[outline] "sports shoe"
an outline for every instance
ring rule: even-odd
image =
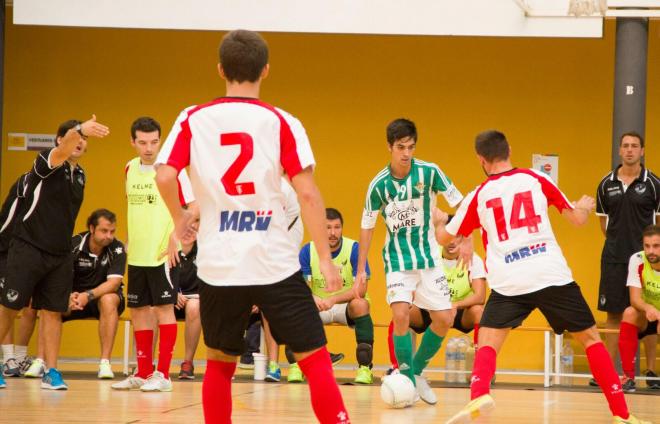
[[[595,379],[593,378],[592,377],[589,381],[589,386],[594,387],[599,387],[599,385]]]
[[[100,379],[112,379],[114,378],[114,374],[112,370],[111,365],[108,359],[102,359],[99,364],[99,370],[97,376]]]
[[[2,373],[4,377],[20,377],[20,366],[17,361],[13,358],[9,358],[3,365],[2,369]]]
[[[50,368],[48,372],[43,375],[41,385],[41,389],[60,390],[67,390],[68,388],[62,377],[61,373],[54,368]]]
[[[624,376],[621,382],[622,384],[622,390],[626,393],[634,393],[636,390],[636,385],[635,380]]]
[[[371,369],[367,366],[360,366],[357,371],[357,374],[355,379],[354,382],[360,384],[372,384],[373,382],[373,374]]]
[[[422,400],[428,404],[433,405],[437,403],[437,397],[433,390],[430,386],[425,378],[419,375],[415,375],[415,383],[417,392]]]
[[[43,359],[39,358],[35,358],[31,363],[27,370],[22,374],[26,377],[31,378],[40,378],[44,376],[45,368]]]
[[[0,374],[0,388],[6,388],[6,383],[1,373]]]
[[[656,390],[660,390],[660,380],[648,380],[647,379],[646,384],[649,389]],[[658,378],[658,375],[653,372],[654,371],[648,370],[645,372],[645,376],[649,378]]]
[[[238,368],[241,369],[254,369],[254,359],[251,353],[250,354],[246,354],[242,355],[239,361]]]
[[[495,404],[494,400],[489,394],[485,394],[471,401],[460,411],[448,420],[445,424],[452,424],[467,423],[488,412],[494,408]]]
[[[303,373],[297,363],[293,363],[295,364],[290,364],[288,370],[287,380],[289,383],[293,383],[302,382],[304,379]]]
[[[154,371],[147,379],[146,381],[140,388],[141,391],[150,392],[168,392],[172,391],[172,384],[170,379],[164,377],[164,374],[158,371]]]
[[[344,354],[342,353],[329,353],[333,367],[340,363],[344,358]]]
[[[31,357],[27,356],[19,363],[21,377],[22,376],[26,375],[25,374],[32,364],[33,360]]]
[[[195,378],[194,373],[194,366],[192,361],[183,361],[181,364],[180,371],[178,375],[179,380],[180,379],[187,379],[192,380]]]
[[[618,416],[614,416],[613,419],[613,423],[616,424],[653,424],[649,421],[641,420],[630,414],[628,418],[624,419]]]
[[[265,377],[265,381],[274,382],[279,382],[281,378],[281,371],[277,363],[273,361],[269,361],[268,369],[267,373]]]
[[[140,390],[141,386],[145,384],[146,380],[134,374],[127,377],[127,378],[119,382],[112,384],[110,388],[117,390]]]

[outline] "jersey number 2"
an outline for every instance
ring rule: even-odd
[[[253,157],[253,139],[248,133],[225,133],[220,136],[220,146],[239,145],[240,149],[239,155],[236,159],[229,167],[225,173],[220,179],[227,193],[233,196],[255,194],[255,187],[253,182],[237,182],[238,178],[249,162]]]
[[[535,210],[531,190],[514,194],[511,215],[509,222],[511,229],[527,228],[528,233],[538,233],[538,226],[541,222],[541,217],[537,215]],[[504,214],[502,199],[500,197],[491,199],[486,202],[486,207],[492,209],[495,221],[499,241],[505,241],[509,239],[506,220]],[[521,209],[524,215],[521,218]]]

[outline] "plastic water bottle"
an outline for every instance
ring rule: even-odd
[[[456,338],[450,338],[447,343],[446,352],[446,368],[449,372],[446,373],[446,381],[452,383],[457,381],[457,374],[450,371],[455,371],[457,368],[457,349],[458,347]]]
[[[567,373],[573,373],[573,365],[574,353],[572,348],[570,344],[570,341],[566,340],[563,345],[560,358],[560,371],[562,374]],[[573,377],[569,377],[561,376],[561,383],[566,386],[573,386]]]
[[[465,339],[461,337],[457,342],[457,369],[460,371],[466,371],[466,356],[468,344]],[[464,373],[458,373],[456,381],[459,383],[467,383],[467,375]]]

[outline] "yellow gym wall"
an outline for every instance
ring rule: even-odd
[[[357,239],[364,194],[371,179],[388,161],[384,128],[390,120],[402,116],[415,120],[419,131],[417,157],[437,163],[465,194],[485,177],[475,159],[472,143],[476,132],[493,127],[505,131],[512,145],[514,163],[530,167],[532,153],[555,153],[560,155],[560,186],[572,200],[585,193],[593,196],[598,182],[609,171],[614,64],[615,24],[607,22],[604,39],[556,39],[289,34],[265,33],[271,49],[271,72],[263,87],[262,98],[296,115],[305,125],[317,159],[316,177],[327,205],[340,209],[345,217],[345,235]],[[103,140],[90,140],[88,152],[81,162],[88,176],[86,196],[76,225],[81,232],[86,218],[94,208],[105,207],[118,213],[118,238],[126,239],[123,165],[135,155],[129,143],[129,126],[137,116],[150,115],[160,121],[166,135],[180,109],[222,95],[224,87],[215,70],[220,32],[60,28],[13,25],[9,8],[6,33],[1,190],[3,197],[16,177],[29,168],[36,153],[6,151],[7,132],[53,133],[61,121],[74,117],[85,120],[94,112],[101,122],[110,126],[112,135]],[[596,308],[600,252],[603,240],[595,215],[586,227],[576,230],[552,212],[555,231],[576,277],[592,309]],[[660,107],[660,24],[650,23],[647,111],[647,162],[650,168],[660,172],[658,112]],[[542,368],[542,333],[513,333],[498,362],[500,368]],[[60,355],[94,357],[99,354],[95,321],[66,323]],[[380,248],[384,239],[384,226],[380,221],[370,254],[372,277],[369,290],[373,301],[374,322],[388,323]],[[329,349],[346,353],[349,361],[354,361],[354,335],[343,328],[329,328]],[[386,330],[377,328],[375,363],[387,363]],[[183,332],[181,326],[175,356],[183,357]],[[536,312],[526,325],[545,325],[544,319]],[[121,356],[121,327],[113,355]],[[443,364],[445,359],[434,359],[433,365]],[[604,321],[604,315],[596,312],[597,321]],[[197,358],[203,358],[204,348],[200,347]]]

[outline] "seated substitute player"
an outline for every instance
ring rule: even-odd
[[[356,297],[362,296],[366,289],[366,262],[377,219],[380,211],[387,227],[387,235],[383,251],[387,288],[387,302],[390,306],[394,323],[394,346],[400,372],[410,378],[422,400],[430,404],[437,404],[437,397],[422,374],[429,361],[440,348],[453,319],[453,314],[448,283],[441,263],[431,219],[431,210],[436,204],[438,195],[442,194],[452,208],[464,198],[436,164],[425,162],[414,157],[417,140],[417,129],[412,121],[405,119],[396,119],[387,126],[386,135],[388,147],[391,157],[390,163],[378,173],[369,186],[362,218],[359,246],[359,261],[354,287]],[[408,333],[411,304],[430,311],[432,323],[424,334],[419,348],[413,357],[412,336]]]
[[[332,371],[322,323],[308,287],[303,280],[297,256],[298,249],[288,232],[285,209],[285,196],[281,188],[281,177],[285,171],[298,195],[305,226],[316,244],[329,292],[340,288],[341,278],[332,261],[325,234],[324,203],[313,176],[314,158],[305,131],[300,121],[283,111],[259,100],[260,87],[269,70],[267,43],[257,32],[236,29],[225,35],[220,45],[218,70],[226,85],[226,96],[183,112],[173,127],[175,137],[169,138],[159,156],[156,181],[176,225],[178,238],[184,240],[195,235],[195,213],[181,208],[178,202],[176,175],[190,164],[193,188],[199,203],[198,267],[201,319],[208,357],[202,392],[205,421],[211,423],[231,423],[231,380],[236,368],[236,361],[245,349],[244,335],[252,306],[256,304],[268,320],[275,340],[290,345],[308,380],[312,406],[320,423],[342,424],[351,422]]]
[[[477,229],[481,229],[486,246],[486,263],[488,283],[492,290],[481,318],[479,340],[471,381],[471,401],[446,423],[452,424],[470,421],[494,407],[494,401],[490,394],[490,383],[496,369],[496,356],[511,329],[519,326],[532,311],[538,307],[558,335],[568,330],[585,348],[589,365],[607,400],[615,422],[628,424],[645,423],[629,413],[622,389],[611,359],[598,334],[593,316],[572,275],[553,233],[548,214],[548,206],[554,205],[570,223],[577,226],[584,225],[595,206],[595,200],[585,195],[572,205],[551,179],[536,170],[514,168],[510,160],[510,148],[505,136],[501,132],[490,130],[476,136],[475,148],[479,162],[488,178],[465,198],[451,222],[445,227],[449,216],[438,210],[433,211],[437,238],[441,244],[446,245],[457,235],[467,236]]]
[[[479,323],[481,319],[487,292],[486,273],[483,260],[474,252],[472,262],[467,270],[459,257],[462,236],[458,236],[445,247],[440,246],[440,253],[450,289],[452,306],[457,310],[452,327],[466,334],[473,331],[473,337],[475,348],[478,344]],[[410,312],[410,328],[418,334],[423,333],[429,326],[431,322],[429,312],[412,304]],[[393,327],[393,322],[391,322],[388,331],[388,347],[393,368],[398,368],[392,339]]]
[[[355,275],[357,271],[357,263],[359,246],[356,241],[343,236],[343,217],[337,209],[331,208],[326,208],[327,238],[333,262],[340,270],[343,281],[343,287],[337,292],[328,293],[325,289],[325,281],[319,267],[319,259],[314,242],[306,243],[300,251],[299,258],[303,275],[311,287],[315,302],[318,308],[321,319],[324,324],[338,323],[354,328],[357,343],[356,356],[359,367],[354,382],[361,384],[371,384],[373,380],[372,368],[374,332],[373,322],[370,313],[370,302],[368,296],[356,298],[352,290]],[[367,279],[370,275],[368,263],[366,265]]]
[[[87,231],[74,236],[71,243],[74,269],[72,291],[69,302],[69,310],[62,314],[62,322],[91,318],[99,320],[99,333],[101,352],[98,374],[98,379],[110,379],[115,378],[110,363],[112,350],[120,316],[125,308],[122,282],[126,265],[126,254],[123,243],[115,238],[116,224],[116,215],[107,209],[97,209],[91,213],[87,220]],[[26,376],[35,377],[44,372],[43,354],[43,336],[40,330],[37,356],[26,373]]]
[[[660,328],[657,323],[660,318],[660,225],[650,225],[643,230],[643,250],[635,254],[630,258],[627,281],[630,294],[631,306],[624,310],[622,322],[620,327],[619,346],[624,375],[623,382],[623,390],[627,392],[634,392],[636,388],[634,363],[638,346],[638,340],[648,335],[660,334]],[[648,369],[646,377],[658,377],[654,372],[656,357],[647,350],[646,355]],[[646,382],[650,389],[660,389],[660,380],[650,380]]]
[[[199,304],[199,286],[197,276],[196,258],[197,256],[197,243],[182,243],[182,249],[179,254],[180,255],[179,270],[179,290],[177,303],[175,306],[175,315],[177,320],[185,320],[184,340],[185,344],[184,357],[178,376],[179,379],[194,379],[194,366],[193,362],[195,353],[198,345],[201,333],[201,326]]]

